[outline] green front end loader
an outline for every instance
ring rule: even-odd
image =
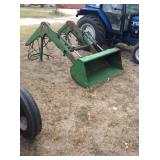
[[[92,37],[89,32],[83,32],[76,26],[74,22],[68,20],[65,25],[64,25],[56,32],[53,31],[48,23],[42,22],[40,26],[32,35],[28,40],[25,45],[30,46],[29,49],[28,58],[31,60],[39,58],[43,62],[43,55],[48,56],[50,55],[44,54],[43,48],[47,46],[48,42],[52,42],[62,51],[64,55],[68,57],[73,64],[71,67],[70,72],[72,77],[77,83],[83,87],[89,87],[97,84],[118,74],[123,70],[120,51],[118,48],[114,48],[103,50]],[[40,38],[40,44],[37,50],[34,49],[34,42]],[[72,37],[74,37],[78,43],[77,45],[73,45],[71,42]],[[46,43],[46,38],[48,40]]]

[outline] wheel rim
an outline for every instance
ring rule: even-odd
[[[91,24],[87,23],[83,24],[81,27],[82,31],[86,32],[90,32],[90,33],[95,40],[96,37],[95,30],[93,26]]]
[[[27,118],[25,116],[21,116],[20,119],[20,129],[24,131],[26,131],[28,127]]]
[[[139,62],[139,48],[138,48],[135,53],[135,57]]]

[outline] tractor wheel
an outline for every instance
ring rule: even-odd
[[[133,57],[133,61],[137,64],[139,64],[139,44],[138,44],[134,46],[132,57]]]
[[[105,28],[103,24],[99,18],[98,16],[92,15],[86,15],[82,17],[82,19],[81,17],[77,23],[79,28],[83,29],[82,30],[82,31],[86,31],[90,32],[90,33],[97,42],[100,45],[104,45],[106,40],[106,32]]]
[[[42,124],[40,112],[36,103],[32,96],[26,89],[22,88],[20,90],[20,131],[21,135],[27,139],[32,140],[34,139],[41,130],[42,126]]]

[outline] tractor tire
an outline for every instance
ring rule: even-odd
[[[32,140],[40,133],[42,126],[42,122],[40,112],[36,103],[32,96],[26,89],[22,88],[20,90],[20,132],[23,137],[27,139]]]
[[[86,15],[82,17],[82,19],[81,17],[77,23],[78,27],[82,29],[82,31],[86,30],[90,32],[93,37],[94,39],[95,37],[95,39],[100,46],[101,44],[101,46],[105,44],[106,40],[106,32],[105,28],[103,24],[99,18],[98,16],[94,15]]]
[[[139,64],[139,44],[137,44],[136,46],[135,44],[132,55],[133,61],[137,64]]]

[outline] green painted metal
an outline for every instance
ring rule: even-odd
[[[40,56],[40,60],[43,61],[43,37],[41,37],[41,41],[40,54],[41,52]]]
[[[44,40],[47,36],[50,42],[54,42],[57,47],[63,52],[63,54],[69,58],[73,64],[70,70],[70,72],[74,80],[83,87],[89,87],[97,84],[120,73],[123,68],[122,67],[120,52],[121,51],[117,48],[108,49],[97,53],[97,49],[95,47],[96,44],[98,46],[95,41],[91,35],[87,33],[83,33],[73,22],[69,21],[59,29],[57,33],[53,31],[47,23],[43,22],[42,22],[40,26],[32,35],[28,40],[26,43],[26,46],[30,45],[33,49],[34,43],[37,39],[40,39],[40,45],[37,54],[40,58],[41,61],[43,61],[43,55],[45,55],[43,52],[43,48],[48,44],[45,44]],[[79,45],[78,46],[74,46],[70,43],[69,38],[70,33],[71,33],[75,36],[77,40]],[[77,52],[82,49],[87,50],[88,54],[89,55],[81,55]],[[77,54],[78,58],[75,58],[72,53]]]
[[[71,54],[69,48],[63,40],[58,34],[53,31],[52,30],[48,24],[44,22],[42,22],[40,26],[32,35],[27,41],[25,44],[27,46],[31,45],[35,42],[34,41],[40,38],[41,40],[41,42],[39,50],[41,52],[37,52],[37,55],[41,56],[40,57],[41,62],[43,60],[42,55],[43,57],[43,52],[44,40],[43,42],[44,37],[48,37],[50,41],[54,42],[57,47],[66,55],[67,55],[69,59],[73,62],[73,57],[71,57]]]
[[[90,87],[97,84],[118,74],[122,71],[123,67],[122,66],[120,52],[121,51],[117,48],[112,48],[92,55],[83,57],[78,59],[73,65],[70,71],[72,76],[74,80],[84,87]]]

